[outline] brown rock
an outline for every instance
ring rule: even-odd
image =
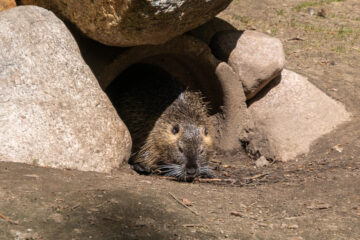
[[[350,115],[342,104],[332,99],[312,84],[304,77],[288,70],[283,70],[281,76],[270,83],[259,95],[252,99],[250,104],[249,109],[257,126],[263,133],[269,141],[269,147],[276,154],[276,159],[284,161],[293,160],[298,154],[306,154],[309,150],[311,143],[323,135],[328,133],[341,123],[350,119]]]
[[[228,63],[240,77],[241,80],[244,87],[245,94],[247,99],[254,97],[257,93],[273,79],[279,75],[284,66],[285,60],[284,50],[281,42],[277,39],[269,36],[265,34],[254,31],[234,31],[233,30],[218,32],[213,38],[210,44],[214,54],[217,58]]]
[[[16,2],[13,0],[1,0],[0,3],[0,12],[14,7],[16,6]]]
[[[21,6],[0,13],[0,142],[0,161],[20,162],[60,168],[71,168],[80,170],[106,172],[118,167],[121,163],[129,158],[131,147],[131,139],[127,129],[119,117],[89,68],[82,59],[78,46],[64,24],[49,11],[35,6]]]
[[[221,11],[227,7],[231,0],[186,0],[170,1],[148,0],[144,1],[134,0],[100,1],[78,0],[22,0],[23,4],[37,5],[51,10],[61,17],[68,20],[73,23],[84,33],[91,38],[107,45],[116,46],[132,46],[150,44],[161,44],[210,20]]]

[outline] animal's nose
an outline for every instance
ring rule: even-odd
[[[187,168],[186,171],[187,174],[190,175],[195,175],[197,171],[197,169],[193,168]]]

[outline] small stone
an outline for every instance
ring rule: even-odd
[[[331,149],[333,149],[338,152],[341,153],[343,152],[343,147],[340,146],[340,145],[336,145]]]
[[[222,31],[215,34],[211,41],[210,46],[215,56],[219,59],[228,63],[239,76],[243,86],[245,94],[247,99],[251,99],[272,80],[280,74],[285,64],[285,56],[283,46],[280,40],[278,39],[259,32],[248,30],[242,32],[240,31],[231,30],[227,31]]]
[[[296,224],[291,224],[293,225],[289,225],[288,228],[291,229],[298,229],[298,225]]]
[[[192,202],[189,200],[185,198],[182,200],[183,204],[185,204],[187,206],[192,206]]]
[[[269,165],[269,161],[267,161],[267,159],[263,156],[261,156],[261,157],[257,159],[255,163],[258,168],[259,168]]]
[[[289,226],[285,223],[282,223],[280,226],[280,228],[284,229],[282,228],[287,228]]]
[[[311,16],[315,15],[315,10],[314,9],[310,7],[309,9],[308,7],[308,11]]]
[[[40,237],[38,233],[30,232],[24,233],[17,230],[10,230],[10,234],[14,237],[15,240],[36,240],[40,239]]]
[[[82,230],[78,228],[74,228],[73,231],[74,233],[79,234],[83,233],[83,231]]]
[[[55,214],[50,215],[49,218],[50,219],[56,222],[56,223],[60,223],[64,222],[64,218],[61,214],[57,213],[53,213]]]

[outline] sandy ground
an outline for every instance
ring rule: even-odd
[[[345,104],[347,110],[353,114],[352,121],[344,124],[314,143],[309,154],[287,163],[276,162],[264,168],[256,168],[254,162],[242,154],[218,157],[219,175],[232,181],[219,183],[180,183],[149,176],[140,176],[130,170],[128,166],[110,174],[85,173],[76,171],[48,169],[13,163],[0,163],[0,239],[99,239],[104,240],[127,239],[286,239],[290,240],[313,239],[360,239],[360,93],[360,2],[356,0],[335,1],[325,0],[303,2],[296,0],[234,0],[228,9],[219,15],[240,29],[255,29],[281,39],[286,50],[287,68],[302,74],[331,97]],[[192,205],[184,208],[184,202]]]

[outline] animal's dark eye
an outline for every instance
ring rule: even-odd
[[[208,134],[208,130],[205,126],[204,131],[204,135],[207,136]]]
[[[183,149],[180,147],[179,146],[179,150],[182,154],[183,153]]]
[[[172,132],[175,136],[179,131],[179,126],[177,123],[172,129]]]

